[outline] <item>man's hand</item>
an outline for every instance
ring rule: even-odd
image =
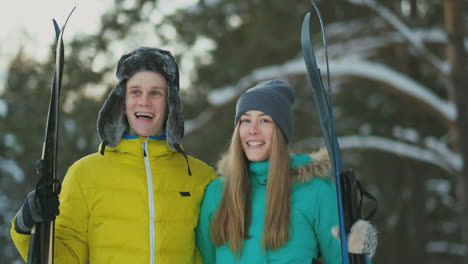
[[[60,192],[61,188],[60,182],[56,179],[52,179],[41,186],[38,186],[36,190],[31,191],[27,196],[20,210],[17,215],[15,223],[15,229],[18,233],[25,234],[30,234],[33,225],[39,223],[53,221],[59,213],[59,204],[60,204],[58,196]],[[55,190],[51,190],[53,186]]]

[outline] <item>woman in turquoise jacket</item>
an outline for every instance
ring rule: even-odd
[[[292,105],[294,101],[294,92],[287,82],[274,80],[262,82],[245,92],[239,99],[236,106],[235,127],[229,148],[222,156],[217,167],[221,176],[208,185],[202,204],[196,235],[197,245],[202,255],[204,263],[257,263],[309,263],[321,257],[326,264],[342,264],[340,242],[332,233],[332,229],[338,225],[338,218],[335,186],[329,175],[329,162],[326,149],[310,155],[304,154],[291,155],[288,148],[292,127]],[[359,230],[350,234],[350,252],[373,254],[376,246],[376,234],[374,228],[367,222],[360,221],[355,224]]]

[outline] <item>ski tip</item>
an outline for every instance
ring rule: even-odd
[[[74,6],[72,10],[70,12],[65,22],[64,26],[65,28],[65,26],[68,22],[69,19],[75,10],[76,8],[76,6]]]
[[[52,20],[54,27],[55,28],[59,28],[57,21],[54,19],[52,19]]]
[[[56,20],[54,19],[52,19],[55,32],[56,36],[56,41],[58,40],[60,33],[60,29]]]

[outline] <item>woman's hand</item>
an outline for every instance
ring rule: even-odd
[[[375,254],[376,248],[378,243],[377,232],[374,226],[369,222],[365,220],[360,219],[353,224],[347,238],[348,252],[355,254],[367,254],[371,257]],[[340,231],[338,226],[334,226],[331,231],[334,237],[338,239],[340,238]]]

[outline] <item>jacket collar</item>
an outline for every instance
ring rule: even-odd
[[[123,137],[115,148],[106,147],[105,151],[108,152],[120,153],[138,157],[144,157],[143,145],[148,137],[132,136]],[[164,156],[172,153],[176,153],[178,151],[173,150],[168,147],[167,142],[164,138],[150,137],[147,142],[148,146],[148,150],[150,158]]]
[[[325,148],[321,148],[319,151],[309,154],[294,154],[290,156],[291,162],[291,174],[294,183],[299,183],[307,181],[314,177],[326,178],[330,167],[330,163],[327,152]],[[268,170],[269,166],[269,160],[261,162],[253,162],[249,164],[249,171],[251,179],[255,179],[258,183],[263,184],[267,183]]]

